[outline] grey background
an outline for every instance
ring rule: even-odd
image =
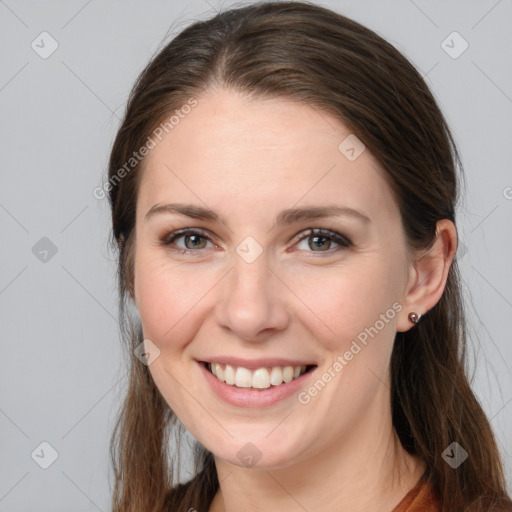
[[[102,182],[109,152],[130,89],[139,72],[169,32],[169,38],[195,19],[205,18],[235,3],[200,0],[184,3],[165,1],[30,1],[0,0],[0,124],[2,147],[0,194],[1,253],[0,280],[1,355],[0,360],[0,511],[106,511],[110,502],[108,445],[114,417],[126,384],[117,327],[115,268],[112,254],[106,249],[109,224],[108,202],[93,198],[93,189]],[[463,245],[459,255],[466,289],[471,324],[472,359],[476,364],[474,388],[492,422],[505,459],[509,488],[512,474],[512,394],[511,355],[512,272],[510,268],[512,209],[512,177],[509,154],[512,137],[511,1],[380,1],[329,1],[322,4],[365,24],[393,43],[422,71],[438,100],[458,141],[467,178],[467,195],[458,213],[459,232]],[[30,45],[45,30],[59,43],[56,51],[44,60]],[[457,58],[450,56],[440,44],[456,30],[470,46]],[[33,459],[49,461],[50,450],[39,446],[45,440],[59,455],[49,469],[42,469]],[[447,39],[452,52],[462,49],[462,40]]]

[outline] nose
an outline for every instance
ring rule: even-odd
[[[236,253],[233,258],[233,267],[224,279],[219,301],[216,306],[216,321],[221,327],[230,331],[237,338],[253,342],[260,342],[272,335],[286,328],[289,321],[289,314],[285,305],[285,295],[287,288],[269,267],[265,251],[255,261],[248,263]]]

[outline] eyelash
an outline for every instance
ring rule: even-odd
[[[333,250],[321,251],[308,251],[306,252],[319,253],[324,253],[331,254],[336,251],[349,248],[353,245],[349,239],[337,232],[325,229],[315,228],[310,228],[304,235],[296,239],[294,243],[298,243],[304,240],[316,236],[320,236],[330,239],[341,246]],[[211,240],[207,233],[199,229],[188,228],[181,230],[175,231],[168,234],[158,241],[158,245],[170,248],[172,251],[182,255],[201,252],[201,249],[183,249],[172,247],[170,246],[174,241],[187,235],[195,234],[205,238],[209,241]]]

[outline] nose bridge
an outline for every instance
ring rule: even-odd
[[[232,331],[238,337],[247,340],[255,340],[260,338],[259,333],[265,330],[274,329],[282,329],[287,323],[287,314],[280,292],[275,282],[276,278],[269,268],[269,262],[268,253],[261,248],[258,250],[249,240],[248,245],[240,244],[233,256],[233,266],[226,279],[222,295],[217,306],[217,320],[220,325]]]
[[[267,296],[269,289],[269,279],[272,274],[269,268],[269,261],[268,252],[262,250],[260,254],[256,256],[252,253],[251,258],[246,258],[244,255],[240,256],[241,247],[237,247],[237,255],[233,257],[233,265],[232,278],[236,285],[234,291],[238,290],[256,296],[253,298],[262,299]]]

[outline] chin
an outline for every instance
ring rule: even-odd
[[[289,436],[275,437],[271,435],[267,439],[259,433],[258,435],[251,436],[246,433],[242,438],[233,438],[229,440],[225,440],[222,444],[212,444],[212,448],[207,448],[212,452],[215,457],[242,468],[252,469],[269,470],[283,468],[292,465],[297,458],[298,453],[297,448],[298,443],[293,441]],[[272,431],[271,427],[268,431]]]

